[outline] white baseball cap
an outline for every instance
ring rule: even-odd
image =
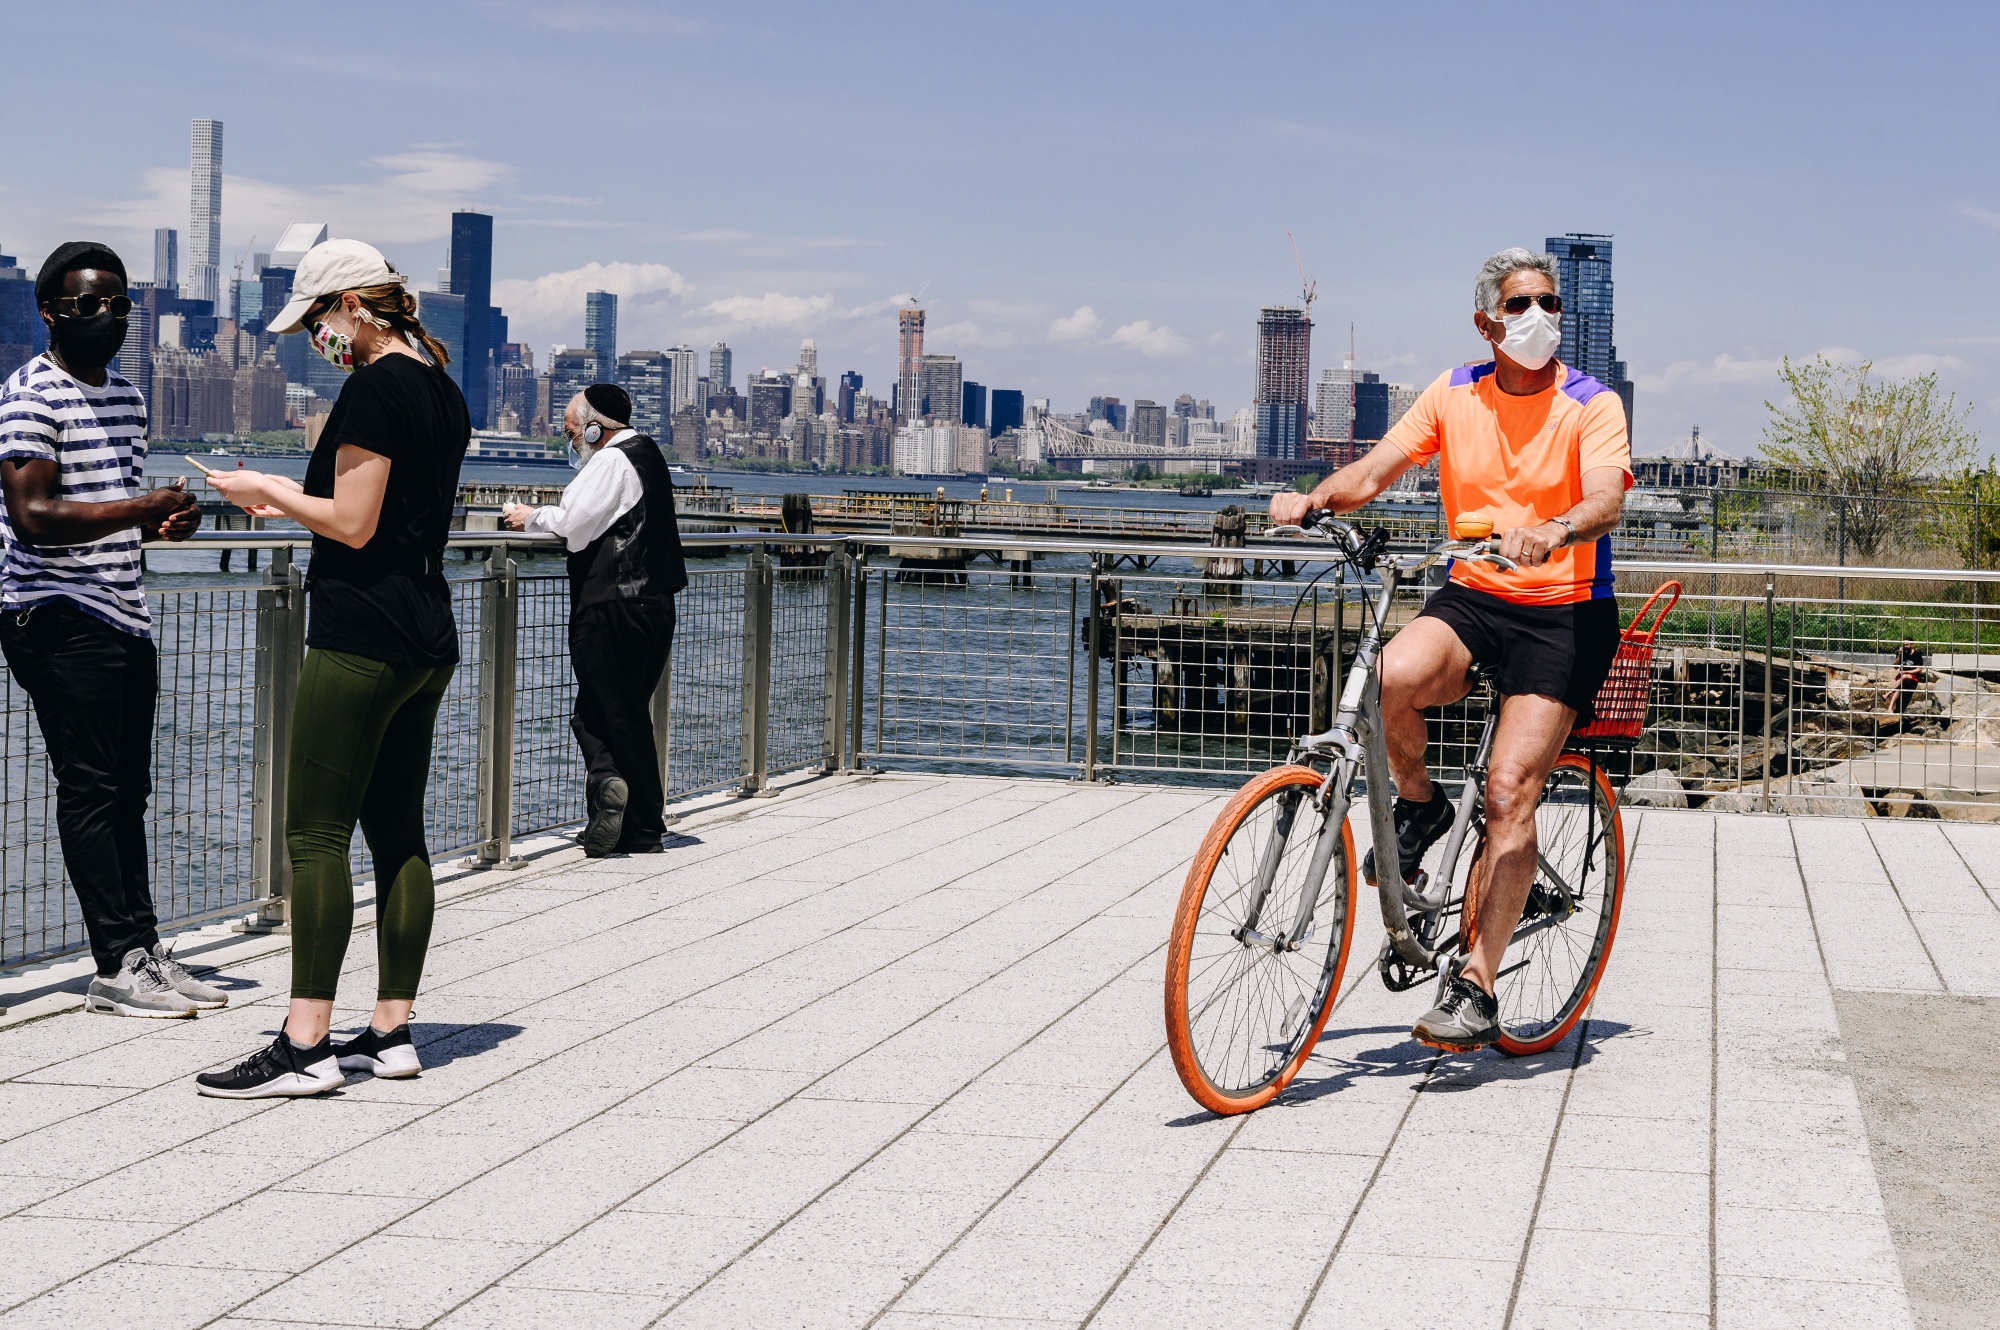
[[[290,299],[276,317],[266,322],[267,333],[284,334],[300,330],[307,310],[321,298],[338,293],[406,282],[405,276],[396,272],[378,250],[362,241],[347,239],[329,239],[309,249],[300,261],[295,272]]]

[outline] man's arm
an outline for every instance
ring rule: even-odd
[[[605,532],[643,497],[643,486],[629,459],[622,451],[608,447],[593,456],[576,479],[565,490],[562,504],[533,508],[522,505],[508,505],[504,512],[505,523],[514,529],[552,534],[563,538],[571,552],[579,551]]]
[[[1500,533],[1502,555],[1528,567],[1539,566],[1556,550],[1566,544],[1581,545],[1614,531],[1620,523],[1628,474],[1618,467],[1598,467],[1585,472],[1581,478],[1582,499],[1561,515],[1573,526],[1573,534],[1561,523],[1551,520],[1534,526],[1513,528]]]
[[[1279,524],[1297,524],[1313,509],[1330,509],[1336,512],[1348,512],[1360,508],[1381,493],[1414,464],[1401,448],[1386,441],[1379,443],[1364,456],[1326,478],[1308,494],[1282,493],[1273,496],[1270,509],[1273,522]]]
[[[14,532],[24,543],[41,546],[69,546],[90,544],[127,529],[158,531],[176,515],[195,506],[194,498],[185,492],[184,482],[153,490],[137,498],[102,502],[82,502],[59,498],[59,464],[52,459],[12,457],[0,463],[0,488]]]

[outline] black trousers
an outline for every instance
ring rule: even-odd
[[[623,835],[624,840],[658,839],[665,833],[664,798],[650,709],[651,698],[667,664],[676,621],[673,601],[665,597],[609,601],[573,610],[569,630],[572,667],[579,685],[571,725],[587,767],[587,791],[591,801],[606,778],[621,777],[629,788]]]
[[[158,676],[157,650],[151,640],[128,634],[60,599],[0,613],[0,649],[16,682],[31,697],[56,781],[56,820],[64,861],[81,909],[99,976],[115,974],[126,951],[157,944],[157,919],[150,891],[145,816],[149,794]]]

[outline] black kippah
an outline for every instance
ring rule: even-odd
[[[123,283],[129,281],[123,261],[110,247],[97,242],[71,241],[60,246],[50,254],[38,271],[34,288],[37,305],[62,297],[63,278],[68,272],[91,268],[115,272]]]
[[[627,392],[616,384],[599,383],[588,386],[584,391],[585,398],[589,405],[601,415],[621,425],[629,425],[631,414],[631,401]]]

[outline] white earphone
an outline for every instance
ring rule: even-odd
[[[594,421],[586,426],[582,436],[583,441],[586,445],[593,446],[597,445],[603,436],[603,431],[600,424]]]

